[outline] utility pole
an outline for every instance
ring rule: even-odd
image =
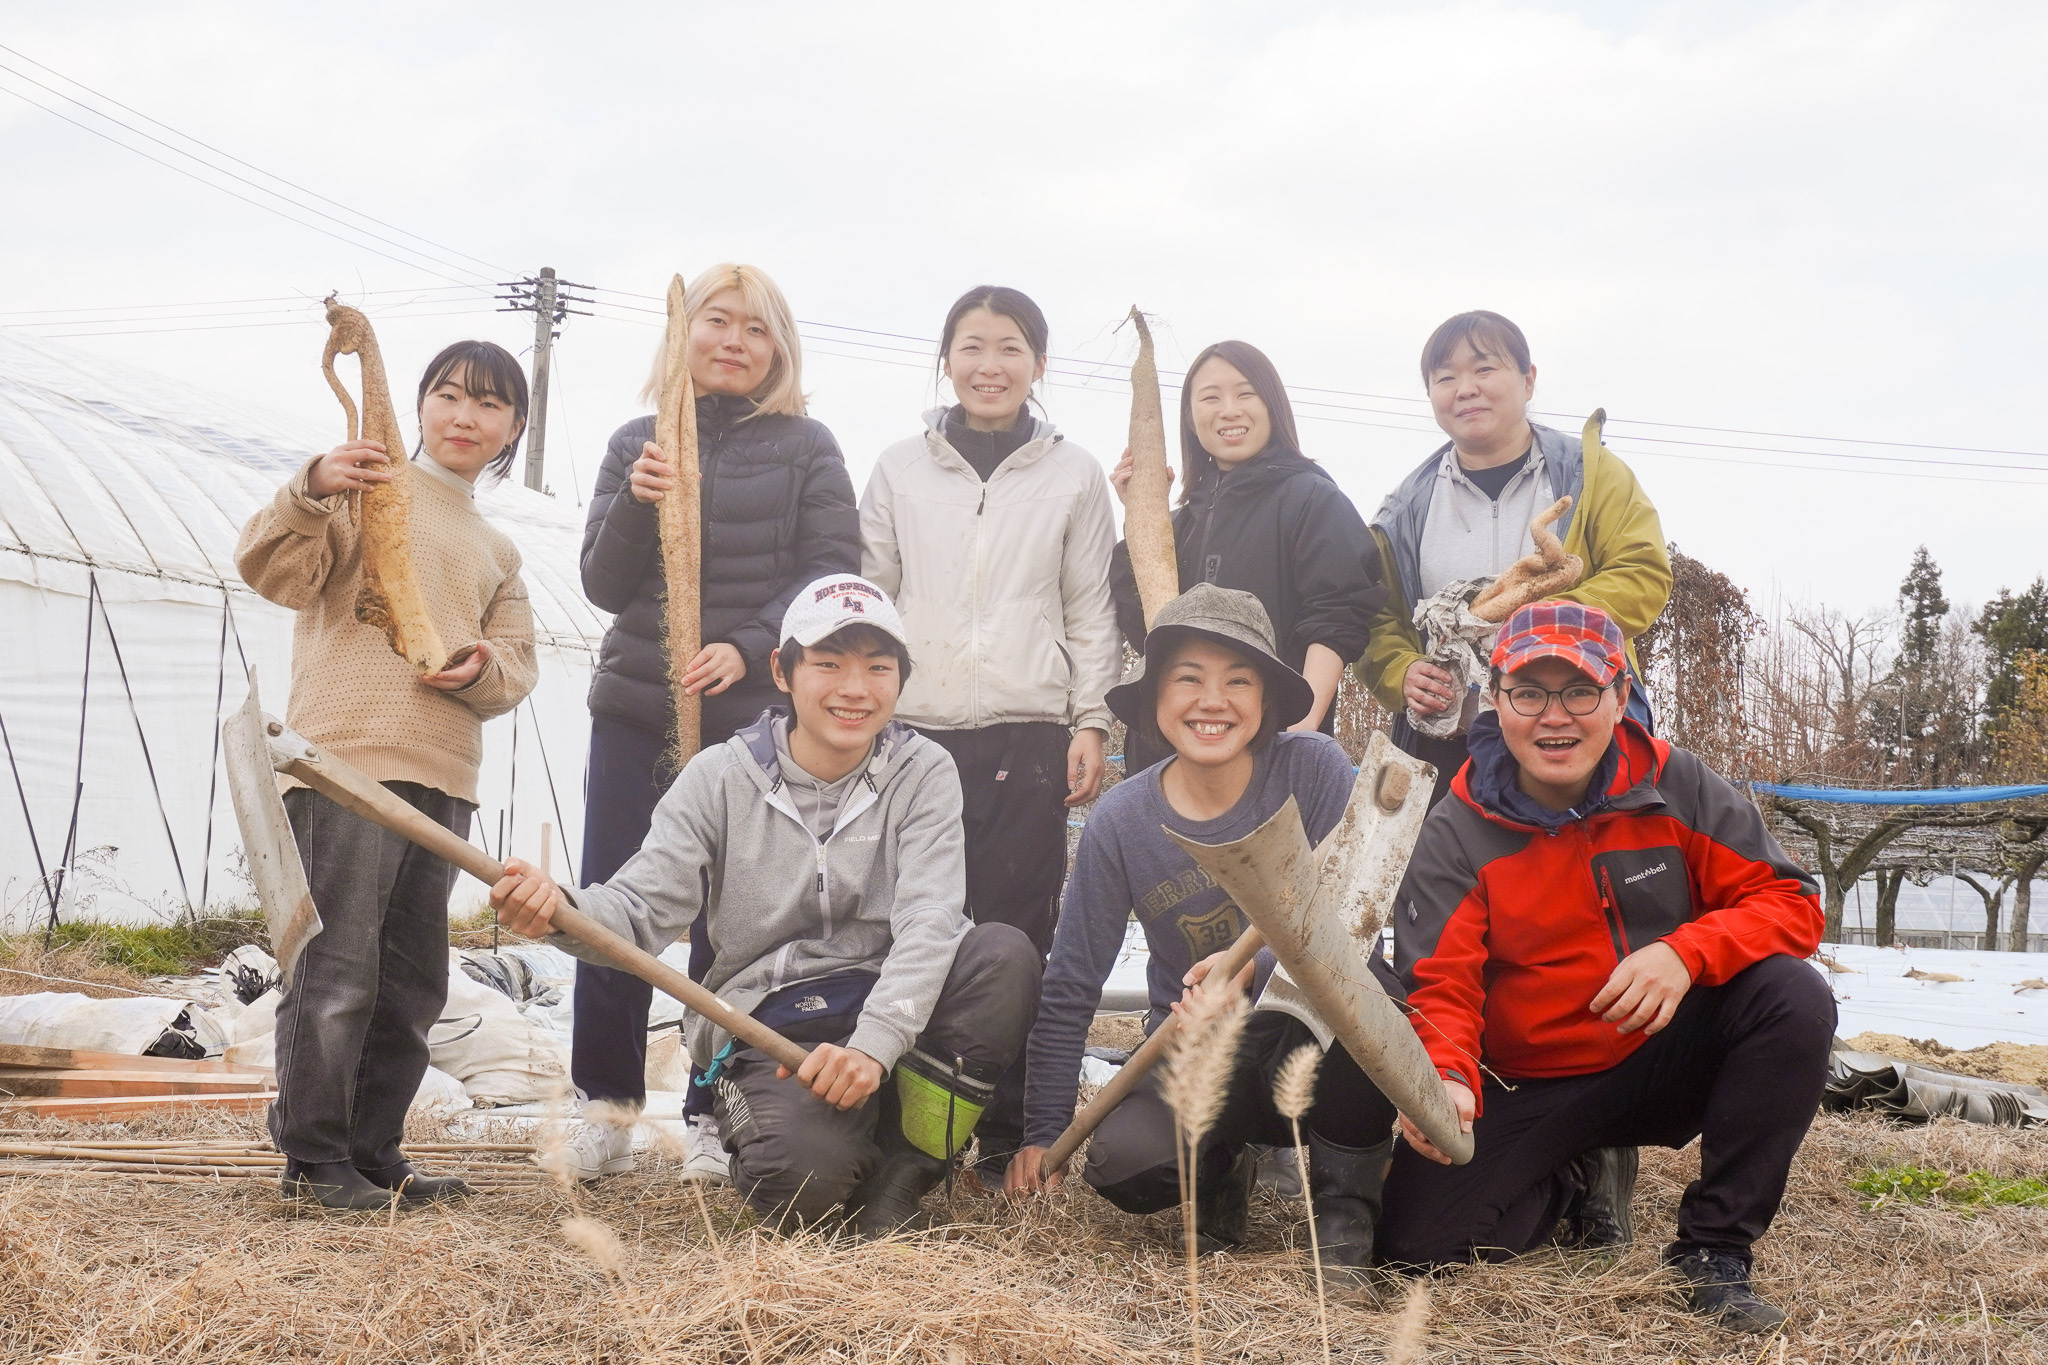
[[[536,316],[531,410],[529,415],[524,485],[544,493],[545,431],[552,341],[558,336],[556,328],[570,312],[589,317],[588,310],[568,308],[569,303],[590,303],[588,298],[576,297],[566,291],[587,290],[591,287],[558,280],[553,267],[544,267],[537,276],[499,285],[512,292],[498,297],[508,303],[498,311],[532,311]]]

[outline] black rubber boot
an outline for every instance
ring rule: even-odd
[[[1250,1196],[1256,1180],[1257,1160],[1249,1148],[1239,1148],[1224,1175],[1196,1182],[1196,1225],[1198,1250],[1204,1255],[1234,1249],[1246,1242]]]
[[[1690,1309],[1714,1320],[1720,1327],[1731,1332],[1759,1334],[1776,1330],[1787,1320],[1785,1312],[1756,1295],[1750,1281],[1751,1265],[1745,1256],[1674,1242],[1663,1251],[1663,1262],[1685,1281]]]
[[[950,1164],[916,1149],[900,1139],[886,1143],[881,1164],[846,1198],[852,1227],[856,1235],[864,1239],[881,1238],[898,1231],[925,1231],[933,1222],[922,1210],[922,1199],[944,1178]]]
[[[1582,1190],[1565,1212],[1559,1242],[1567,1248],[1591,1250],[1621,1250],[1633,1242],[1632,1200],[1640,1163],[1640,1149],[1635,1147],[1602,1147],[1585,1152],[1573,1162]]]
[[[324,1163],[304,1163],[288,1158],[281,1184],[285,1196],[301,1200],[310,1200],[326,1208],[340,1210],[388,1210],[393,1203],[393,1193],[373,1184],[348,1162]]]
[[[1365,1150],[1339,1146],[1307,1133],[1308,1177],[1317,1242],[1325,1279],[1356,1287],[1366,1283],[1373,1256],[1377,1224],[1382,1213],[1384,1184],[1393,1149],[1393,1138]]]
[[[461,1178],[452,1176],[432,1177],[419,1172],[409,1161],[402,1159],[392,1165],[380,1168],[356,1168],[366,1181],[383,1190],[398,1193],[402,1203],[412,1204],[469,1196],[473,1191]]]

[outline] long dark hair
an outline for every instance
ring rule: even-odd
[[[1181,410],[1182,473],[1181,502],[1185,505],[1198,481],[1206,480],[1217,472],[1214,460],[1201,445],[1192,416],[1193,391],[1196,373],[1212,358],[1220,358],[1245,376],[1268,410],[1272,432],[1267,449],[1284,449],[1296,454],[1302,453],[1294,414],[1286,389],[1270,359],[1254,345],[1238,340],[1225,340],[1206,347],[1188,368],[1182,387]]]
[[[982,308],[1016,323],[1038,362],[1045,362],[1049,351],[1049,327],[1042,310],[1029,296],[1014,288],[979,284],[962,295],[950,308],[943,325],[938,350],[938,372],[943,375],[947,356],[959,324],[967,312]]]
[[[494,397],[513,406],[518,431],[487,467],[489,472],[500,479],[509,471],[526,430],[529,408],[529,392],[526,377],[516,358],[504,348],[488,341],[466,340],[450,344],[431,360],[422,376],[416,399],[416,414],[423,406],[426,397],[460,371],[460,385],[470,398]]]

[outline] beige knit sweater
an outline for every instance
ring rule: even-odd
[[[481,752],[481,721],[512,710],[537,681],[532,616],[514,542],[478,513],[469,483],[424,456],[413,463],[411,527],[414,561],[428,609],[451,652],[482,640],[491,654],[472,684],[454,693],[431,688],[390,648],[383,631],[356,621],[354,606],[361,574],[356,498],[344,493],[317,500],[308,495],[309,461],[243,529],[235,553],[240,576],[261,596],[296,611],[288,725],[379,781],[412,781],[474,803]]]

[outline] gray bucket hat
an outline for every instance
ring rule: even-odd
[[[1266,679],[1268,705],[1272,707],[1280,728],[1291,726],[1310,713],[1315,698],[1309,681],[1277,657],[1272,625],[1264,606],[1255,595],[1202,582],[1164,605],[1146,638],[1143,655],[1105,699],[1112,712],[1129,727],[1140,727],[1140,716],[1156,694],[1147,673],[1159,666],[1165,652],[1184,635],[1200,636],[1248,656]]]

